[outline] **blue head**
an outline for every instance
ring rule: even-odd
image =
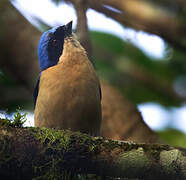
[[[59,60],[59,58],[62,54],[63,50],[64,38],[71,35],[72,33],[72,21],[65,25],[63,26],[55,27],[43,33],[40,39],[38,50],[39,61],[40,67],[42,71],[48,68],[57,64]]]

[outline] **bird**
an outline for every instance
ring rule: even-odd
[[[99,136],[100,132],[102,116],[101,107],[101,88],[99,80],[93,65],[89,59],[85,50],[77,39],[76,35],[72,31],[72,21],[65,25],[56,27],[54,27],[43,33],[40,39],[38,47],[38,53],[39,63],[41,70],[33,94],[35,111],[34,109],[34,123],[36,127],[42,127],[58,129],[67,129],[73,131],[77,131],[94,136]]]

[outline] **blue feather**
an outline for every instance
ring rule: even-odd
[[[42,71],[48,68],[57,64],[59,60],[59,58],[62,54],[64,41],[64,38],[72,35],[72,21],[67,24],[63,26],[61,26],[55,27],[43,33],[40,39],[39,45],[38,47],[38,51],[39,63]]]
[[[43,33],[43,35],[41,36],[38,48],[38,51],[39,63],[42,71],[48,68],[57,64],[60,56],[61,56],[63,48],[64,38],[64,30],[60,27],[55,27]],[[56,46],[52,44],[54,43],[52,42],[57,42]],[[60,30],[59,32],[57,31]]]

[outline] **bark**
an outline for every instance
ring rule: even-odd
[[[76,10],[76,14],[78,19],[77,20],[77,32],[78,38],[80,42],[85,49],[90,60],[92,53],[92,49],[91,44],[90,37],[88,29],[87,18],[86,14],[87,10],[87,5],[85,0],[78,0],[74,2],[74,6]]]
[[[62,179],[65,171],[69,171],[73,174],[79,173],[88,174],[95,174],[106,177],[113,177],[151,179],[177,179],[181,180],[186,178],[186,149],[171,147],[167,145],[149,144],[138,144],[130,142],[120,141],[116,141],[99,137],[93,137],[77,132],[73,132],[66,130],[57,130],[33,128],[14,128],[7,126],[0,126],[0,175],[1,179]]]

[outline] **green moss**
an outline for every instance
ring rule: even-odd
[[[69,136],[65,135],[64,131],[44,128],[30,128],[30,133],[33,133],[34,137],[43,145],[41,154],[39,159],[35,159],[32,165],[32,167],[34,171],[34,180],[44,179],[49,180],[68,179],[67,177],[71,175],[68,173],[62,168],[64,153],[65,155],[65,151],[67,151],[69,147]],[[69,174],[68,176],[66,175]]]
[[[33,164],[34,173],[36,177],[34,179],[56,179],[77,180],[98,179],[102,179],[101,177],[94,175],[88,175],[90,174],[85,175],[79,174],[77,168],[75,168],[77,171],[77,173],[72,166],[68,164],[69,160],[74,162],[74,167],[77,167],[79,163],[81,163],[84,158],[84,155],[88,153],[93,156],[98,153],[97,152],[99,144],[101,144],[102,140],[96,140],[97,143],[95,145],[94,137],[89,136],[89,135],[78,132],[73,132],[66,130],[58,130],[43,128],[30,128],[30,132],[34,134],[35,138],[40,141],[41,144],[43,144],[43,150],[41,155],[42,159],[37,160]]]
[[[41,160],[36,160],[33,164],[33,168],[37,176],[38,177],[34,179],[52,179],[50,180],[57,179],[86,179],[82,177],[84,176],[78,175],[73,171],[73,167],[69,167],[69,170],[63,169],[63,166],[68,167],[68,164],[69,158],[73,158],[75,163],[78,162],[79,154],[76,154],[80,152],[90,151],[90,149],[80,149],[84,146],[80,147],[85,143],[87,143],[87,148],[90,142],[88,142],[90,138],[89,137],[89,136],[85,134],[81,134],[80,132],[73,132],[66,130],[67,131],[62,130],[58,130],[43,128],[35,128],[30,130],[33,132],[34,130],[34,135],[37,140],[39,140],[44,147],[41,155],[43,158],[43,163],[41,163]],[[78,145],[79,150],[78,152],[74,152],[74,148],[71,147]]]
[[[67,150],[70,142],[70,138],[68,134],[67,136],[67,133],[63,133],[65,132],[61,130],[56,130],[45,128],[39,128],[35,136],[37,140],[38,140],[43,144],[47,145],[49,147],[55,147],[55,149],[59,149],[60,150],[62,148],[66,150],[66,148]]]

